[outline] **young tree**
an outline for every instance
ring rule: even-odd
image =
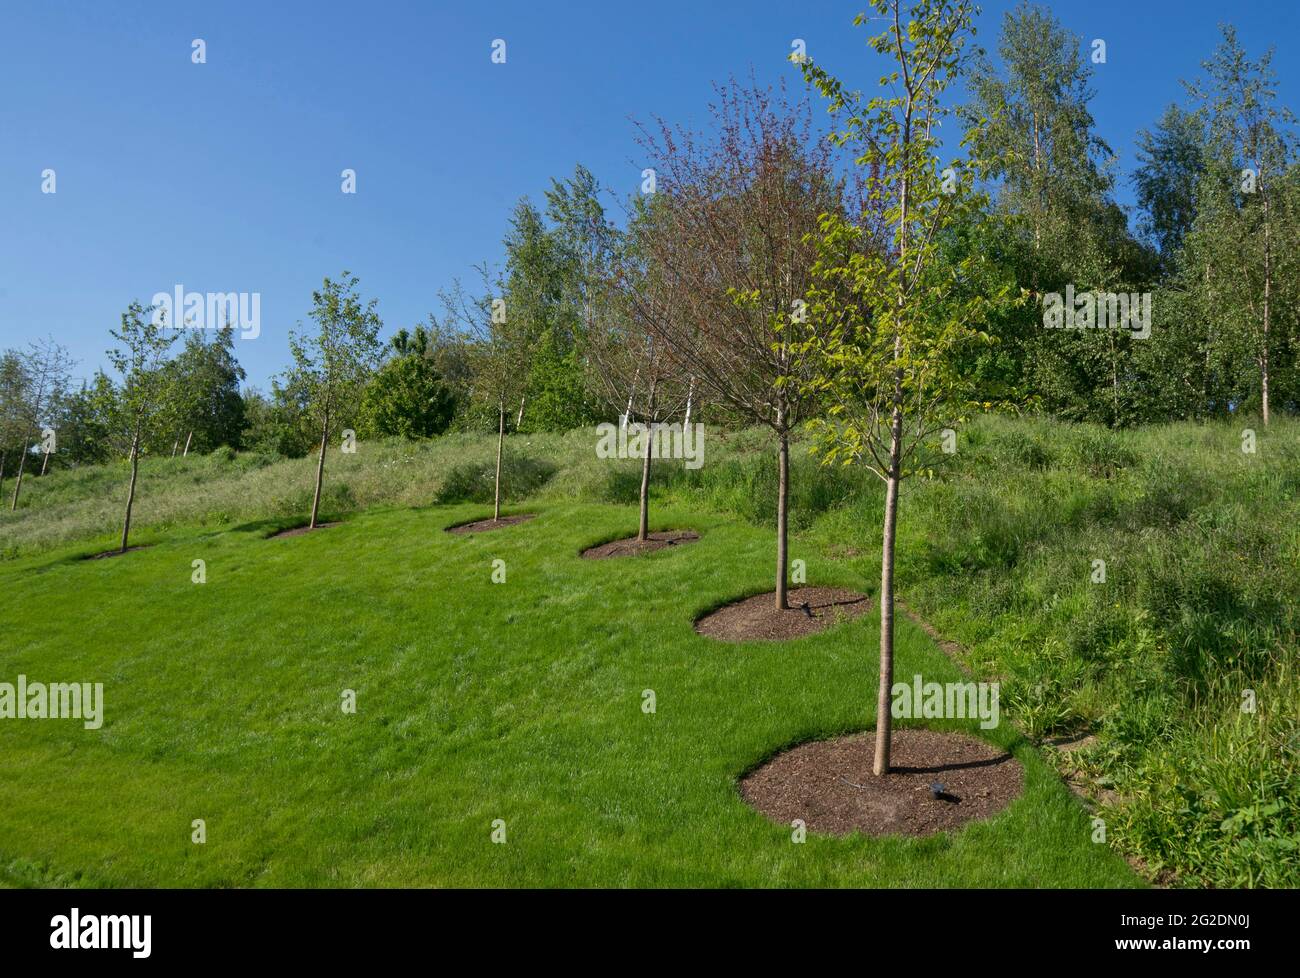
[[[515,319],[508,302],[506,284],[500,277],[495,279],[486,264],[478,267],[483,289],[479,296],[469,296],[458,282],[441,296],[449,321],[457,324],[466,341],[467,355],[472,368],[471,398],[483,406],[490,406],[497,415],[498,435],[494,484],[494,521],[499,521],[502,495],[501,476],[508,408],[518,400],[522,403],[534,353],[533,339],[526,320],[522,323]]]
[[[22,443],[15,485],[10,510],[16,510],[23,481],[25,466],[32,439],[38,434],[52,407],[65,393],[70,379],[71,368],[74,362],[64,347],[48,339],[30,344],[25,364],[28,381],[27,395],[22,401],[26,414],[20,418]]]
[[[918,0],[905,8],[901,0],[873,0],[874,11],[889,26],[868,42],[872,50],[896,63],[882,82],[883,93],[864,100],[810,60],[800,64],[805,75],[829,101],[841,128],[836,137],[854,148],[865,171],[870,213],[857,224],[832,211],[822,217],[821,256],[809,297],[811,329],[800,346],[817,368],[805,386],[830,402],[829,415],[814,422],[827,462],[864,463],[884,481],[886,490],[882,536],[880,670],[876,716],[875,775],[885,775],[890,770],[891,694],[893,680],[895,539],[901,481],[917,468],[918,452],[940,428],[955,420],[968,403],[968,384],[960,374],[958,353],[984,337],[975,327],[988,303],[978,296],[962,296],[961,282],[969,277],[978,258],[968,255],[955,267],[942,260],[944,239],[952,229],[971,219],[979,204],[972,188],[973,169],[954,159],[946,182],[938,157],[940,124],[946,113],[939,100],[960,68],[972,28],[973,5],[967,0]]]
[[[170,394],[167,355],[177,335],[169,326],[154,321],[152,308],[133,301],[122,315],[120,329],[111,331],[111,335],[122,345],[107,352],[110,362],[121,378],[120,386],[105,393],[112,400],[101,407],[111,419],[111,432],[119,447],[125,450],[130,467],[130,476],[119,552],[127,552],[133,507],[136,495],[139,459],[156,424],[164,412]]]
[[[644,240],[655,231],[648,208],[641,207],[617,256],[601,260],[609,276],[599,291],[593,282],[586,328],[588,359],[604,403],[616,412],[626,409],[621,421],[630,422],[634,408],[640,404],[642,468],[637,540],[644,543],[649,537],[649,491],[653,450],[658,437],[657,426],[680,415],[689,401],[689,387],[681,364],[674,358],[672,349],[659,337],[686,311],[686,298],[680,291],[683,283],[675,275],[645,259],[656,252]],[[637,401],[638,383],[642,397]]]
[[[332,426],[357,403],[382,348],[378,336],[382,323],[376,311],[377,300],[363,301],[356,288],[360,280],[345,270],[337,282],[326,277],[321,288],[313,292],[313,306],[309,315],[317,327],[313,333],[290,332],[290,349],[295,364],[286,374],[286,388],[296,394],[320,432],[318,459],[309,528],[316,529],[320,506],[326,453]]]
[[[656,267],[682,299],[681,312],[671,318],[649,317],[644,322],[716,402],[747,421],[769,427],[777,441],[777,538],[775,608],[787,610],[789,439],[807,405],[802,354],[782,328],[800,318],[818,248],[812,238],[820,214],[839,211],[843,186],[834,171],[832,146],[815,138],[808,104],[791,105],[782,94],[734,83],[718,89],[718,102],[712,109],[718,132],[712,137],[674,129],[661,122],[654,133],[642,127],[641,144],[657,177],[656,203],[650,211],[656,229],[644,238],[644,260]]]

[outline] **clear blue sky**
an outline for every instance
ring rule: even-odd
[[[387,334],[437,310],[436,291],[483,259],[498,260],[509,211],[521,194],[540,201],[551,176],[566,176],[579,160],[622,196],[638,187],[640,168],[630,117],[700,123],[715,80],[755,70],[760,80],[798,76],[786,60],[794,37],[854,87],[869,88],[879,76],[851,19],[860,5],[835,2],[483,2],[139,2],[11,2],[0,13],[0,346],[18,346],[48,333],[74,351],[81,376],[104,364],[109,331],[128,302],[173,289],[261,292],[261,337],[236,344],[251,383],[264,387],[288,360],[287,330],[304,317],[320,278],[349,267],[379,304]],[[1097,67],[1093,115],[1128,173],[1137,129],[1151,125],[1217,43],[1219,21],[1231,20],[1252,56],[1274,43],[1283,99],[1300,112],[1300,73],[1284,42],[1300,37],[1298,4],[1191,0],[1073,0],[1048,4],[1071,31],[1108,42],[1108,63]],[[1005,2],[987,2],[979,22],[981,43],[993,49]],[[357,195],[339,192],[344,167],[358,171]],[[192,39],[207,41],[207,64],[191,64]],[[489,61],[494,38],[508,42],[504,66]],[[57,194],[41,194],[41,172],[57,172]]]

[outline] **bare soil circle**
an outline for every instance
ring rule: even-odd
[[[866,615],[874,604],[868,596],[845,589],[821,587],[800,587],[788,591],[788,610],[775,609],[775,592],[765,592],[722,606],[696,620],[694,627],[699,634],[724,641],[786,640],[820,632],[840,622]]]
[[[447,533],[465,534],[489,531],[514,525],[536,518],[536,514],[521,514],[510,516],[504,516],[499,519],[490,518],[457,525],[445,528]]]
[[[910,728],[892,731],[890,773],[882,778],[872,775],[875,731],[806,743],[778,754],[740,779],[741,798],[771,820],[786,826],[801,818],[809,830],[838,836],[858,832],[873,835],[927,836],[995,815],[1023,792],[1023,768],[1014,757],[999,747],[965,734]]]
[[[342,521],[327,522],[319,523],[314,528],[309,526],[301,526],[280,531],[269,536],[268,539],[272,539],[299,536],[317,530],[333,527],[340,525]]]
[[[581,551],[581,557],[588,559],[606,559],[639,555],[700,540],[699,534],[689,530],[673,530],[650,533],[647,540],[641,541],[634,537],[612,541]]]

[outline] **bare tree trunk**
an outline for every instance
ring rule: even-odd
[[[140,433],[138,428],[133,435],[130,453],[131,472],[120,547],[120,553],[126,553],[128,546],[129,534],[138,473],[138,462],[140,439]]]
[[[1270,368],[1268,351],[1265,349],[1260,360],[1261,374],[1262,418],[1264,426],[1269,425],[1270,415],[1270,409],[1269,402],[1270,398],[1269,377]]]
[[[187,436],[183,452],[181,457],[187,457],[192,439],[192,428],[187,434]]]
[[[684,438],[686,432],[690,426],[693,403],[693,397],[695,386],[695,378],[692,374],[689,380],[687,401],[686,402],[683,428]]]
[[[636,391],[636,387],[639,380],[639,366],[635,372],[628,398],[627,406],[620,424],[621,429],[625,429],[628,422],[630,421],[632,412],[634,399]]]
[[[504,401],[499,403],[499,432],[496,462],[494,497],[494,521],[500,521],[501,487],[501,477],[502,455],[504,436]]]
[[[1269,387],[1270,357],[1269,353],[1270,331],[1271,267],[1271,240],[1268,210],[1268,199],[1266,195],[1263,200],[1264,220],[1264,284],[1263,307],[1263,337],[1261,355],[1261,388],[1263,425],[1268,426],[1270,420]]]
[[[322,433],[319,451],[314,495],[309,528],[314,529],[317,525],[323,480],[323,475],[330,422],[329,409],[326,407],[322,429]]]
[[[522,421],[526,399],[526,392],[521,398],[516,423],[516,429],[518,430],[522,423]]]
[[[0,451],[0,492],[2,492],[3,486],[3,482],[5,477],[7,460],[7,451]]]
[[[178,434],[174,440],[173,447],[171,453],[171,458],[175,458],[179,449],[179,436]]]
[[[788,610],[788,487],[789,457],[788,432],[782,427],[779,432],[777,522],[777,545],[775,607],[779,610]],[[778,424],[782,426],[784,419],[784,410],[778,409]]]
[[[903,370],[900,364],[903,352],[902,337],[896,333],[894,339],[894,361],[895,365],[890,431],[890,449],[883,531],[880,603],[881,632],[880,637],[880,662],[873,771],[876,776],[888,775],[890,769],[891,725],[890,701],[893,681],[894,631],[894,576],[895,544],[903,434]],[[910,204],[910,182],[905,174],[901,182],[898,245],[900,275],[897,305],[900,311],[904,308],[907,285],[908,227]],[[912,93],[909,87],[909,100],[902,138],[905,160],[911,143]]]
[[[890,474],[887,483],[883,533],[880,603],[881,628],[880,639],[880,668],[876,718],[876,738],[874,756],[874,774],[881,777],[890,771],[891,725],[891,693],[893,682],[895,532],[896,528],[899,482],[897,454],[899,442],[896,436],[892,441]],[[896,433],[900,419],[896,413],[895,428]]]
[[[1213,413],[1209,410],[1209,386],[1210,382],[1214,331],[1213,325],[1207,317],[1207,329],[1205,346],[1204,369],[1202,384],[1201,410],[1207,416]],[[1212,287],[1210,266],[1208,261],[1205,265],[1205,280],[1207,296],[1212,309],[1214,304],[1214,293]]]
[[[1119,408],[1119,393],[1117,369],[1116,342],[1113,329],[1108,331],[1112,372],[1112,397],[1113,405],[1112,428],[1118,428]]]
[[[46,473],[49,459],[51,453],[47,451],[43,453],[43,458],[40,476],[44,477]]]
[[[20,462],[17,474],[17,479],[11,502],[11,511],[16,510],[23,479],[26,456],[28,455],[26,437],[21,445]]]
[[[649,393],[646,438],[643,460],[643,466],[640,491],[638,541],[643,542],[648,539],[648,492],[650,481],[652,450],[655,439],[654,427],[657,378],[652,378]]]

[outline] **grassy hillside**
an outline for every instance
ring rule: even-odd
[[[1091,843],[1086,815],[1030,745],[1007,725],[989,738],[1015,751],[1026,771],[1026,793],[1000,816],[957,835],[924,839],[812,838],[802,846],[740,801],[734,780],[782,745],[869,726],[871,663],[854,652],[874,645],[873,616],[794,643],[722,645],[693,633],[691,619],[711,605],[764,586],[768,534],[741,522],[665,508],[658,519],[699,529],[701,542],[637,560],[601,563],[579,559],[578,549],[627,530],[625,507],[542,504],[536,521],[481,536],[449,536],[442,527],[481,514],[481,506],[375,510],[310,536],[266,540],[267,524],[222,532],[185,531],[125,559],[85,562],[54,556],[26,558],[0,569],[6,601],[23,608],[56,608],[75,600],[77,612],[19,618],[4,673],[106,680],[106,723],[94,737],[74,722],[8,722],[0,755],[0,874],[13,883],[100,885],[624,885],[1125,886],[1139,882],[1116,853]],[[944,680],[958,677],[955,666],[916,628],[902,630],[899,667]],[[190,561],[207,560],[208,584],[191,584]],[[845,584],[853,574],[826,567],[818,581]],[[356,715],[340,710],[341,691],[356,690]],[[207,843],[190,842],[195,818],[206,820]],[[506,583],[491,583],[492,560],[505,560]],[[507,845],[489,839],[496,819],[505,821]],[[655,714],[640,709],[646,688],[657,693]]]
[[[963,646],[974,673],[1002,680],[1009,716],[1033,738],[1093,732],[1091,747],[1056,759],[1101,795],[1109,842],[1185,885],[1300,885],[1300,817],[1288,800],[1300,797],[1300,687],[1296,675],[1300,540],[1300,425],[1280,421],[1261,433],[1256,454],[1241,452],[1240,425],[1177,425],[1123,433],[1041,421],[985,418],[961,433],[958,452],[943,473],[905,488],[900,525],[900,592],[910,606]],[[671,506],[674,524],[715,528],[698,547],[651,559],[656,581],[596,596],[579,569],[557,559],[590,537],[632,528],[632,514],[602,506],[636,499],[637,465],[598,460],[591,432],[510,438],[506,472],[511,499],[529,498],[550,519],[512,539],[551,579],[523,602],[561,602],[578,632],[534,635],[492,668],[510,678],[493,692],[463,650],[443,640],[430,651],[394,624],[377,631],[332,620],[322,633],[293,614],[316,594],[349,604],[355,620],[369,620],[371,603],[392,592],[411,628],[475,634],[502,608],[442,601],[447,588],[464,588],[450,543],[417,529],[418,507],[490,499],[493,439],[459,435],[428,444],[374,443],[329,461],[325,508],[333,515],[371,511],[341,530],[370,556],[336,565],[327,533],[298,541],[261,541],[264,519],[286,525],[309,508],[313,463],[238,456],[160,460],[144,466],[136,526],[160,547],[92,568],[62,559],[111,544],[124,484],[122,468],[91,469],[33,480],[18,513],[1,515],[5,617],[19,640],[5,670],[61,654],[68,665],[80,661],[74,636],[55,644],[51,626],[23,622],[22,608],[89,598],[118,621],[164,620],[161,632],[140,634],[133,681],[146,682],[162,656],[198,662],[214,682],[232,660],[254,670],[273,705],[227,690],[264,728],[265,750],[282,751],[271,718],[294,719],[280,682],[324,692],[358,656],[376,670],[401,674],[418,688],[480,692],[474,721],[534,752],[582,731],[603,739],[621,722],[581,701],[558,708],[571,733],[515,683],[571,668],[553,657],[561,647],[589,656],[594,695],[614,696],[614,683],[653,687],[615,653],[629,642],[583,639],[596,631],[618,636],[628,621],[689,621],[693,608],[765,585],[776,488],[770,441],[757,431],[707,441],[705,467],[693,473],[667,462],[657,466],[656,514]],[[644,667],[670,668],[719,699],[681,733],[679,763],[691,737],[711,738],[699,785],[803,734],[870,726],[875,640],[869,619],[808,641],[818,656],[724,656],[695,636],[660,641]],[[796,451],[792,522],[811,580],[875,591],[881,494],[872,476],[856,470],[826,470]],[[314,570],[285,564],[271,581],[250,576],[240,600],[215,619],[188,587],[188,552],[197,544],[228,549],[249,575],[265,548],[300,542]],[[102,880],[252,881],[234,856],[217,874],[105,870]],[[180,620],[153,607],[169,599],[147,587],[172,549]],[[124,752],[162,763],[186,730],[148,733]],[[386,713],[425,749],[429,718],[409,703]],[[847,881],[832,857],[809,877],[785,865],[770,882]],[[211,715],[205,751],[231,752],[232,719]],[[212,632],[242,635],[265,626],[278,638],[268,647],[226,637],[207,653]],[[720,813],[724,795],[700,788],[685,811]],[[14,763],[48,763],[67,746],[37,743]],[[1074,859],[1086,858],[1050,826],[1036,841]],[[635,881],[704,881],[654,865]],[[940,656],[923,636],[909,632],[907,656]],[[441,881],[502,881],[482,866]],[[753,696],[723,695],[739,668]],[[557,882],[557,876],[520,867],[518,880]],[[728,864],[725,878],[744,883],[754,868]],[[114,642],[106,631],[95,646],[107,667]],[[345,783],[320,775],[320,791],[344,791]],[[1095,560],[1106,561],[1106,583],[1092,583]],[[19,861],[40,850],[24,845],[7,853]],[[908,880],[927,883],[929,870],[912,866]],[[967,867],[953,883],[987,879]],[[615,804],[593,787],[589,805]],[[384,782],[384,765],[366,763],[373,779]],[[158,694],[176,696],[183,672]],[[977,839],[998,821],[959,836]],[[512,714],[527,728],[510,736]],[[490,777],[471,765],[464,778]]]

